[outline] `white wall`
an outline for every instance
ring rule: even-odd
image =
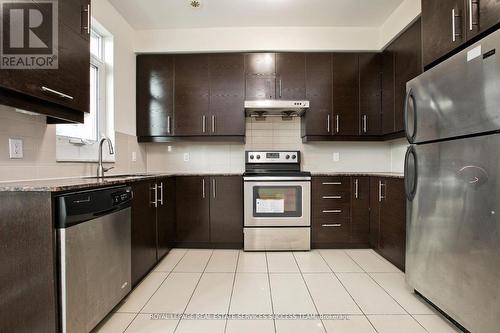
[[[400,139],[390,142],[391,162],[391,170],[394,172],[404,172],[404,163],[406,151],[408,147],[408,141],[404,138],[405,139]]]
[[[379,49],[383,49],[403,31],[420,16],[421,12],[421,0],[404,0],[401,4],[389,17],[386,21],[380,28],[379,35],[380,33]]]

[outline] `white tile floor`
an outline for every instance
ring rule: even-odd
[[[236,250],[199,250],[173,249],[149,275],[95,331],[100,333],[115,332],[174,333],[244,333],[249,332],[272,333],[333,333],[397,333],[438,333],[459,332],[422,300],[406,288],[403,273],[372,250],[316,250],[309,252],[250,253]],[[264,319],[245,320],[236,318],[215,320],[176,319],[164,316],[168,314],[228,314],[232,315],[257,314],[267,315]],[[297,320],[282,318],[271,318],[273,314],[331,315],[329,318],[317,317],[306,320]]]

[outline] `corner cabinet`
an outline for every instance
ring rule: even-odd
[[[90,112],[90,37],[89,39],[90,29],[88,25],[90,21],[90,1],[86,0],[61,2],[58,7],[60,20],[58,26],[58,41],[54,44],[58,46],[58,69],[0,69],[0,103],[14,107],[19,108],[46,115],[48,123],[78,122],[83,123],[84,114]],[[46,14],[46,8],[39,6],[42,14]]]

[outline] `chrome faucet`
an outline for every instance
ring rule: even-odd
[[[105,137],[104,137],[100,140],[99,145],[99,151],[97,173],[97,177],[104,177],[104,173],[112,169],[113,167],[108,168],[104,168],[102,158],[103,160],[103,146],[104,142],[107,142],[108,146],[109,152],[112,156],[114,153],[114,151],[112,143],[110,139]]]

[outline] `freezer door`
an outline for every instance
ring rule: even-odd
[[[498,30],[466,49],[407,83],[407,92],[405,110],[405,128],[407,137],[410,143],[419,143],[500,130],[500,30]]]
[[[405,175],[407,195],[407,226],[406,277],[408,284],[443,310],[471,332],[497,332],[500,325],[500,156],[500,134],[482,136],[411,146],[406,160]]]

